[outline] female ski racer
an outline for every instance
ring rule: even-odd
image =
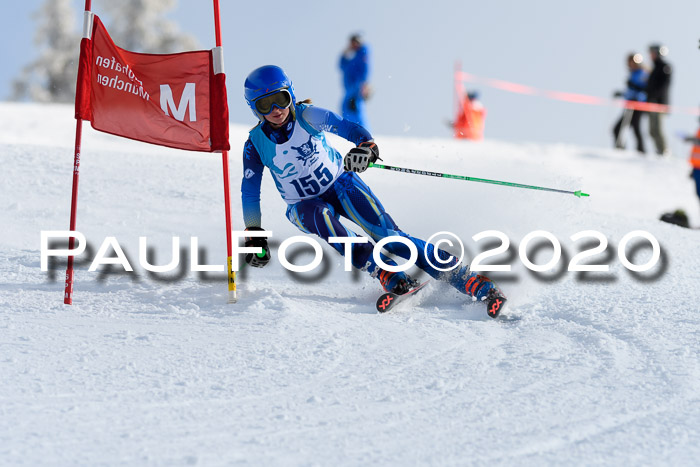
[[[303,232],[315,234],[327,241],[331,237],[357,237],[356,233],[346,228],[339,220],[341,216],[357,224],[375,242],[388,236],[401,236],[413,243],[419,252],[415,264],[435,279],[444,280],[466,295],[487,302],[488,314],[495,318],[500,312],[505,299],[493,282],[485,276],[470,272],[468,266],[461,266],[447,272],[436,269],[436,252],[446,270],[458,262],[453,256],[450,263],[443,263],[452,255],[402,231],[358,174],[379,158],[378,146],[365,128],[342,118],[331,111],[310,105],[310,100],[296,103],[292,82],[280,67],[268,65],[256,69],[249,74],[244,85],[246,101],[260,122],[251,132],[244,146],[242,190],[242,206],[246,231],[261,231],[260,188],[264,167],[269,169],[281,196],[288,203],[286,217]],[[352,265],[378,279],[385,291],[403,295],[417,284],[404,272],[391,272],[380,267],[372,257],[373,243],[352,243],[350,251]],[[245,237],[245,247],[262,247],[265,253],[245,255],[245,262],[254,267],[263,267],[271,260],[268,245],[265,237]],[[331,132],[355,144],[344,158],[326,140],[324,132]],[[393,241],[385,246],[386,251],[406,259],[410,257],[409,246]],[[345,244],[329,243],[342,256],[345,252]],[[387,265],[396,266],[395,262],[382,253],[381,258]]]

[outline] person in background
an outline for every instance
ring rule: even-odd
[[[652,44],[649,48],[650,57],[653,63],[653,68],[648,79],[646,91],[648,102],[666,105],[669,105],[669,91],[671,80],[671,66],[663,59],[668,53],[667,47],[656,44]],[[657,154],[661,156],[669,155],[663,128],[663,121],[665,112],[649,112],[649,132],[654,142]]]
[[[692,167],[691,177],[694,179],[696,186],[696,192],[700,200],[700,128],[699,128],[695,137],[689,137],[685,138],[685,142],[689,142],[693,145],[691,150],[690,159],[690,163]]]
[[[645,102],[647,98],[645,90],[647,86],[648,73],[642,65],[643,59],[642,55],[638,53],[630,53],[627,58],[627,66],[629,70],[629,77],[627,81],[627,87],[625,91],[619,91],[615,93],[615,97],[623,97],[626,101],[637,102]],[[644,141],[640,125],[641,118],[645,112],[641,110],[627,107],[624,111],[622,115],[613,128],[614,142],[615,147],[621,149],[625,149],[625,133],[627,125],[632,128],[637,141],[637,151],[641,153],[645,153]]]
[[[692,147],[689,159],[690,164],[692,167],[690,177],[694,179],[696,191],[699,201],[700,199],[700,130],[699,128],[695,136],[690,136],[690,135],[683,137],[684,141],[692,144]],[[685,211],[679,208],[672,212],[664,213],[660,218],[662,221],[688,228],[690,227],[689,219]]]
[[[465,95],[464,99],[460,104],[458,109],[456,118],[453,124],[455,138],[462,139],[483,140],[486,110],[483,105],[479,100],[478,92],[470,92]]]
[[[368,128],[365,113],[365,101],[370,97],[371,89],[368,82],[370,71],[370,59],[368,47],[362,41],[360,34],[354,34],[350,37],[348,46],[343,52],[340,59],[339,66],[343,75],[343,82],[345,93],[341,106],[341,112],[344,119],[358,124],[366,128]]]

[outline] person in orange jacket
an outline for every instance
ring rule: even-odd
[[[696,186],[696,190],[699,200],[700,198],[700,128],[695,137],[687,137],[685,141],[693,143],[691,151],[690,158],[690,163],[693,168],[692,171],[692,177],[694,178]]]
[[[455,138],[464,139],[481,140],[483,138],[486,110],[478,98],[478,93],[472,92],[466,95],[458,110],[456,118],[453,125]]]
[[[682,139],[686,142],[690,142],[693,145],[691,151],[689,161],[692,167],[691,176],[695,182],[697,195],[700,200],[700,128],[695,136],[687,136]],[[682,209],[678,209],[673,212],[668,212],[663,214],[660,219],[665,222],[681,226],[682,227],[689,228],[690,226],[687,214]]]

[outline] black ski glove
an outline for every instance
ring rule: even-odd
[[[245,256],[245,262],[253,267],[261,268],[268,264],[271,258],[267,240],[265,237],[245,237],[244,247],[259,247],[263,249],[263,252],[258,254],[252,253],[247,253]],[[244,229],[247,231],[265,231],[260,227],[251,227]]]
[[[380,159],[378,146],[372,141],[361,142],[357,147],[351,149],[346,155],[344,159],[344,167],[346,171],[351,171],[359,173],[364,172],[368,168],[370,163],[373,163]]]

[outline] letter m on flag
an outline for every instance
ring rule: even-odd
[[[164,84],[160,85],[160,104],[161,108],[166,115],[168,115],[168,109],[170,109],[174,118],[180,121],[184,121],[186,109],[189,109],[189,122],[196,122],[195,83],[186,83],[178,106],[175,105],[172,90],[170,85]]]

